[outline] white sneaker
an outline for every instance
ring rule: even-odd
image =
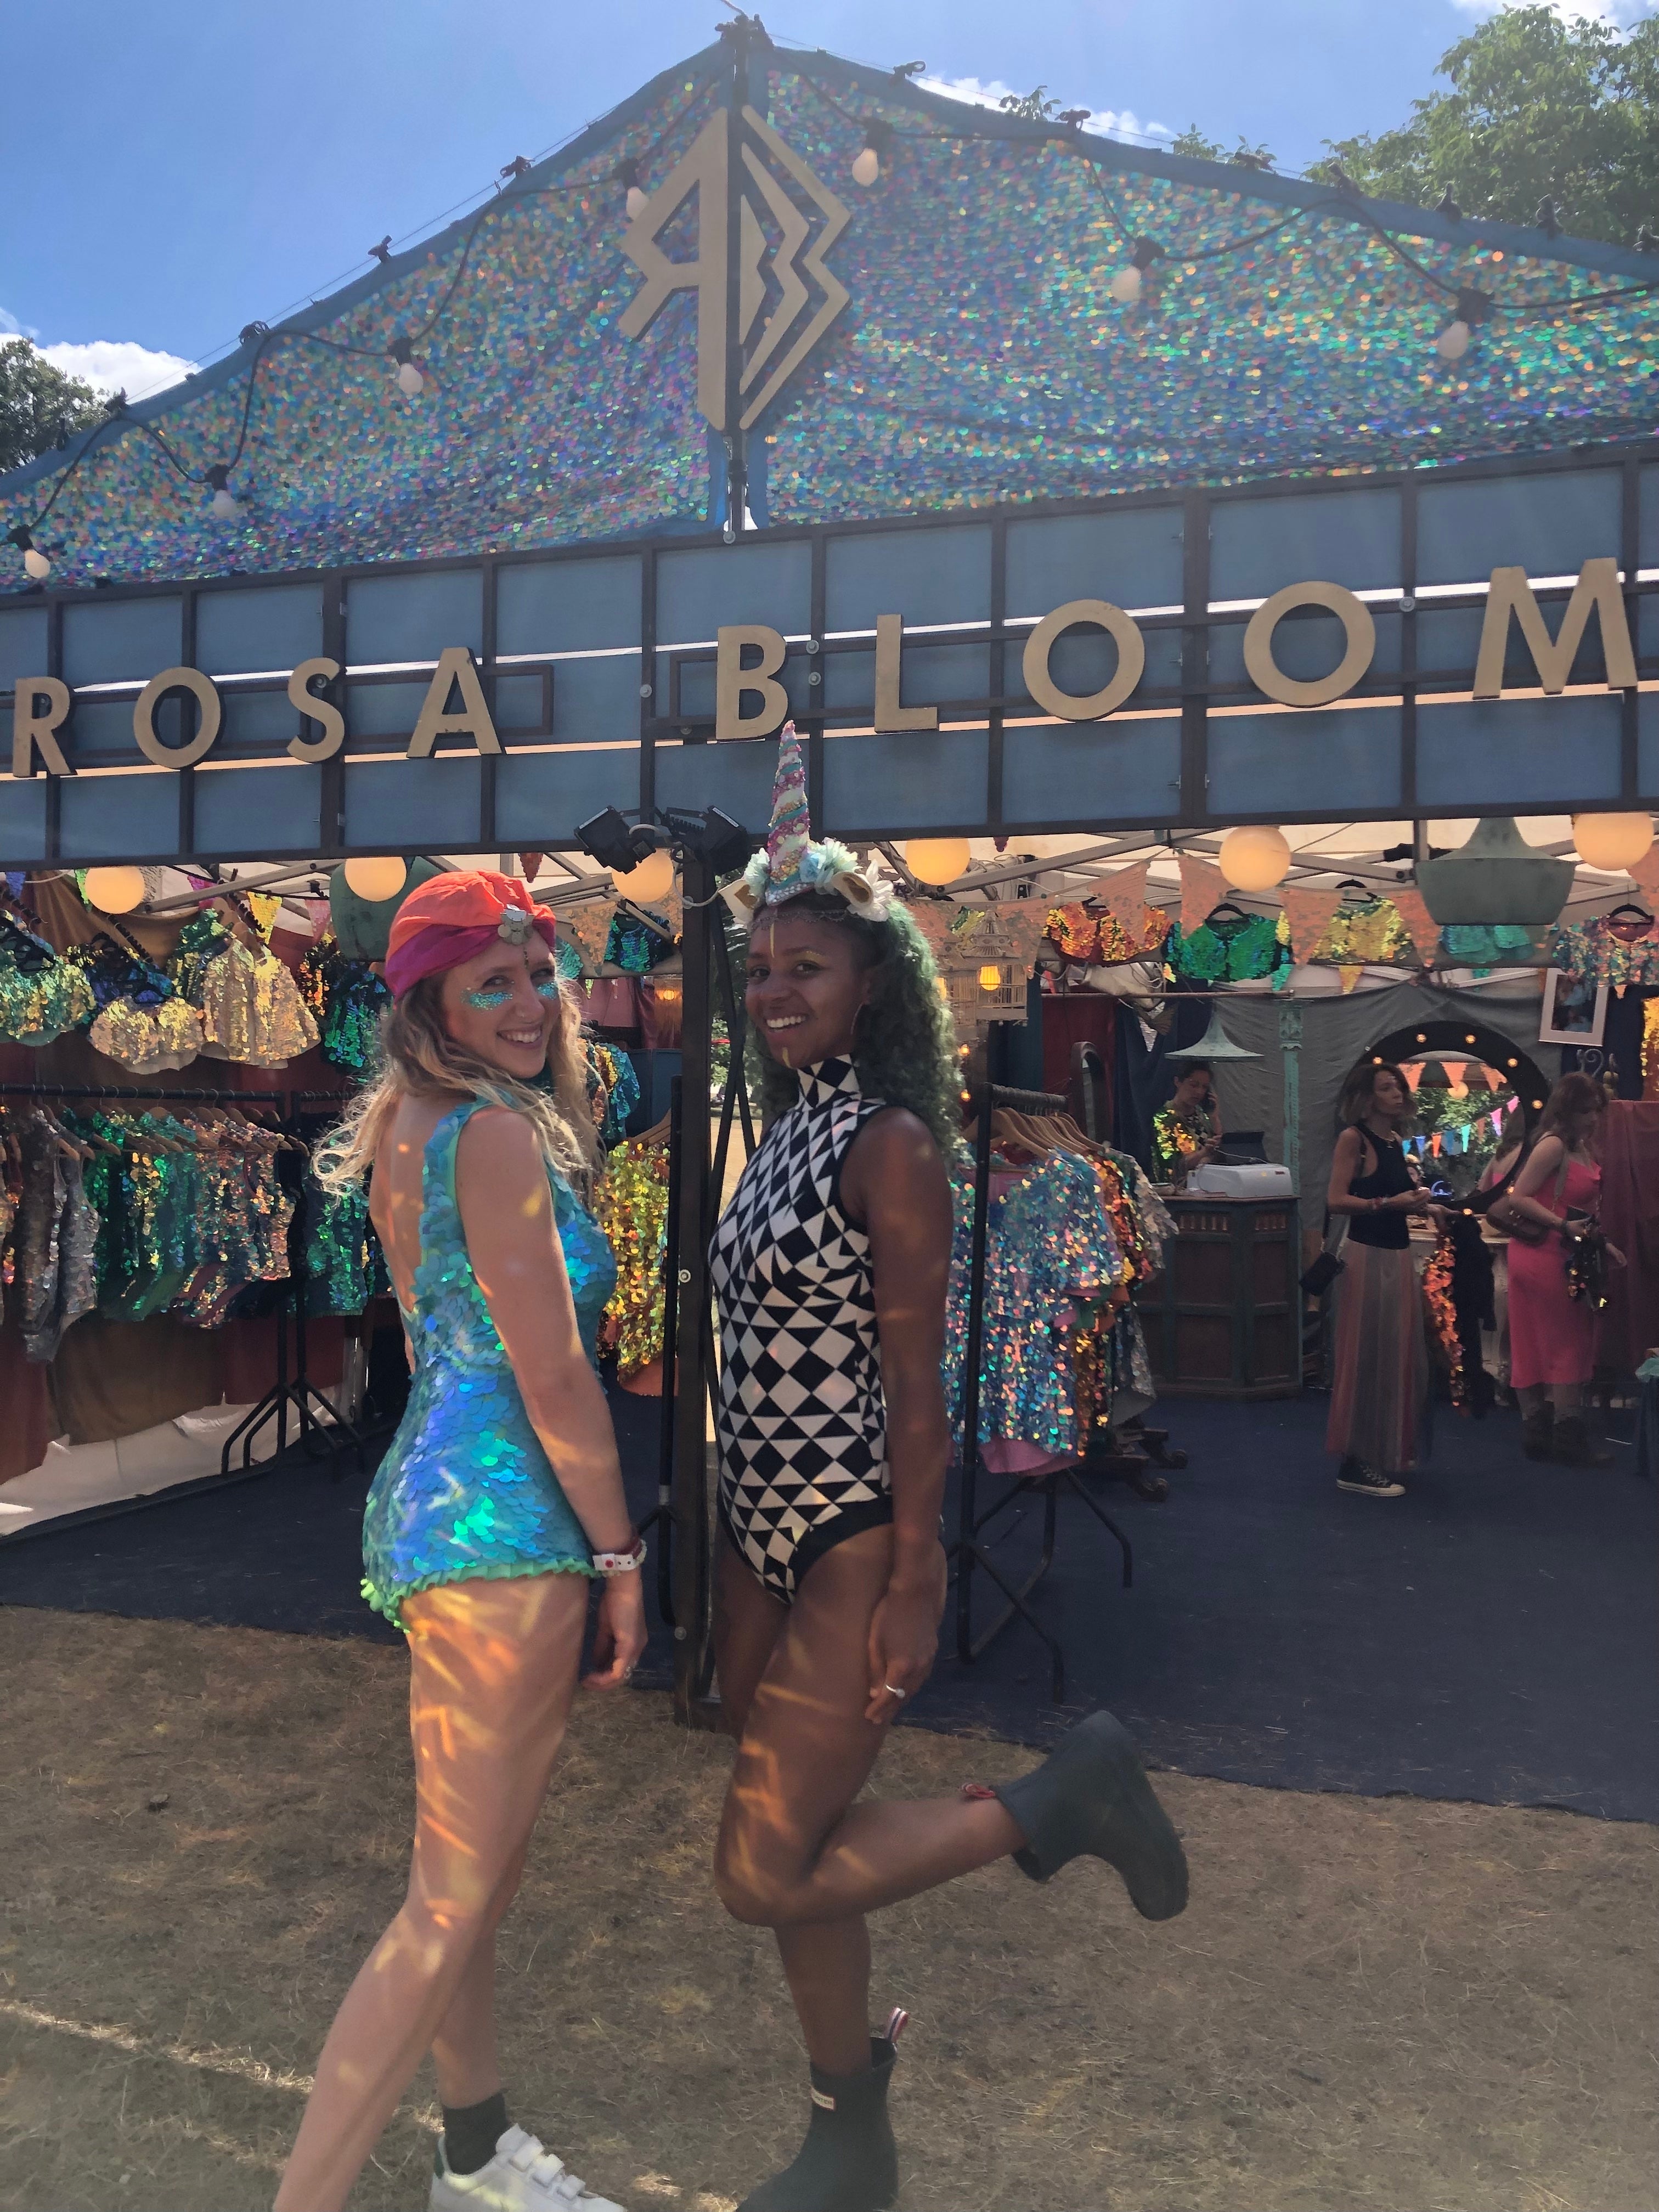
[[[556,2154],[545,2149],[538,2139],[514,2124],[499,2137],[493,2159],[477,2172],[455,2175],[446,2167],[433,2176],[428,2212],[622,2212],[622,2208],[589,2191]]]

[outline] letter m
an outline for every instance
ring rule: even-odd
[[[1502,567],[1492,569],[1472,693],[1475,699],[1497,698],[1501,693],[1510,615],[1517,620],[1547,694],[1562,693],[1593,608],[1599,612],[1607,687],[1611,689],[1635,688],[1638,678],[1615,560],[1607,556],[1585,561],[1553,641],[1523,568]]]

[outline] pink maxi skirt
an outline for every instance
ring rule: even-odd
[[[1345,1268],[1338,1282],[1334,1384],[1327,1438],[1328,1451],[1358,1459],[1386,1474],[1398,1474],[1416,1468],[1425,1450],[1430,1375],[1419,1285],[1412,1250],[1358,1244],[1350,1237],[1344,1249]]]

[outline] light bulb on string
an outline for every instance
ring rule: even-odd
[[[400,336],[392,341],[387,351],[397,364],[396,380],[401,392],[410,398],[418,397],[423,388],[424,378],[413,359],[410,343],[406,337]]]
[[[1143,237],[1134,240],[1127,265],[1118,270],[1111,278],[1108,288],[1111,297],[1121,304],[1133,304],[1139,301],[1142,294],[1144,275],[1156,259],[1164,257],[1164,249],[1150,240]]]
[[[357,897],[370,904],[378,904],[398,896],[404,888],[408,873],[406,862],[400,855],[354,857],[344,863],[343,872],[346,887]]]
[[[969,840],[963,838],[910,839],[904,848],[905,866],[916,881],[937,887],[955,881],[966,872],[970,856]]]
[[[1489,295],[1476,289],[1466,288],[1459,291],[1453,319],[1440,331],[1435,341],[1435,349],[1442,360],[1452,364],[1462,358],[1468,349],[1474,330],[1487,320],[1492,303]]]
[[[214,465],[206,471],[206,481],[213,489],[213,496],[210,505],[212,514],[222,520],[234,520],[240,512],[240,504],[228,486],[228,468],[222,465]]]
[[[850,173],[854,181],[865,189],[873,186],[879,179],[884,166],[890,163],[892,134],[890,125],[872,118],[866,123],[863,145],[851,164]]]
[[[618,162],[612,173],[612,180],[625,186],[624,210],[630,222],[636,219],[647,204],[647,196],[641,185],[639,163],[636,158],[627,157]]]
[[[26,526],[17,525],[7,532],[9,541],[21,552],[25,572],[31,580],[41,582],[51,573],[52,562],[47,555],[35,546],[30,532]]]

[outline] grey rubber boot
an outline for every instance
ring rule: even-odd
[[[885,2212],[898,2193],[897,2154],[887,2110],[887,2094],[896,2058],[896,2037],[904,2018],[896,2014],[888,2035],[871,2035],[871,2069],[839,2077],[811,2068],[812,2107],[805,2141],[793,2162],[743,2200],[738,2212]]]
[[[1188,1868],[1180,1840],[1152,1788],[1130,1735],[1111,1715],[1102,1711],[1077,1725],[1041,1766],[1011,1784],[997,1785],[995,1793],[1028,1840],[1015,1862],[1033,1880],[1046,1881],[1078,1855],[1103,1858],[1121,1873],[1136,1911],[1152,1921],[1174,1917],[1188,1901]]]

